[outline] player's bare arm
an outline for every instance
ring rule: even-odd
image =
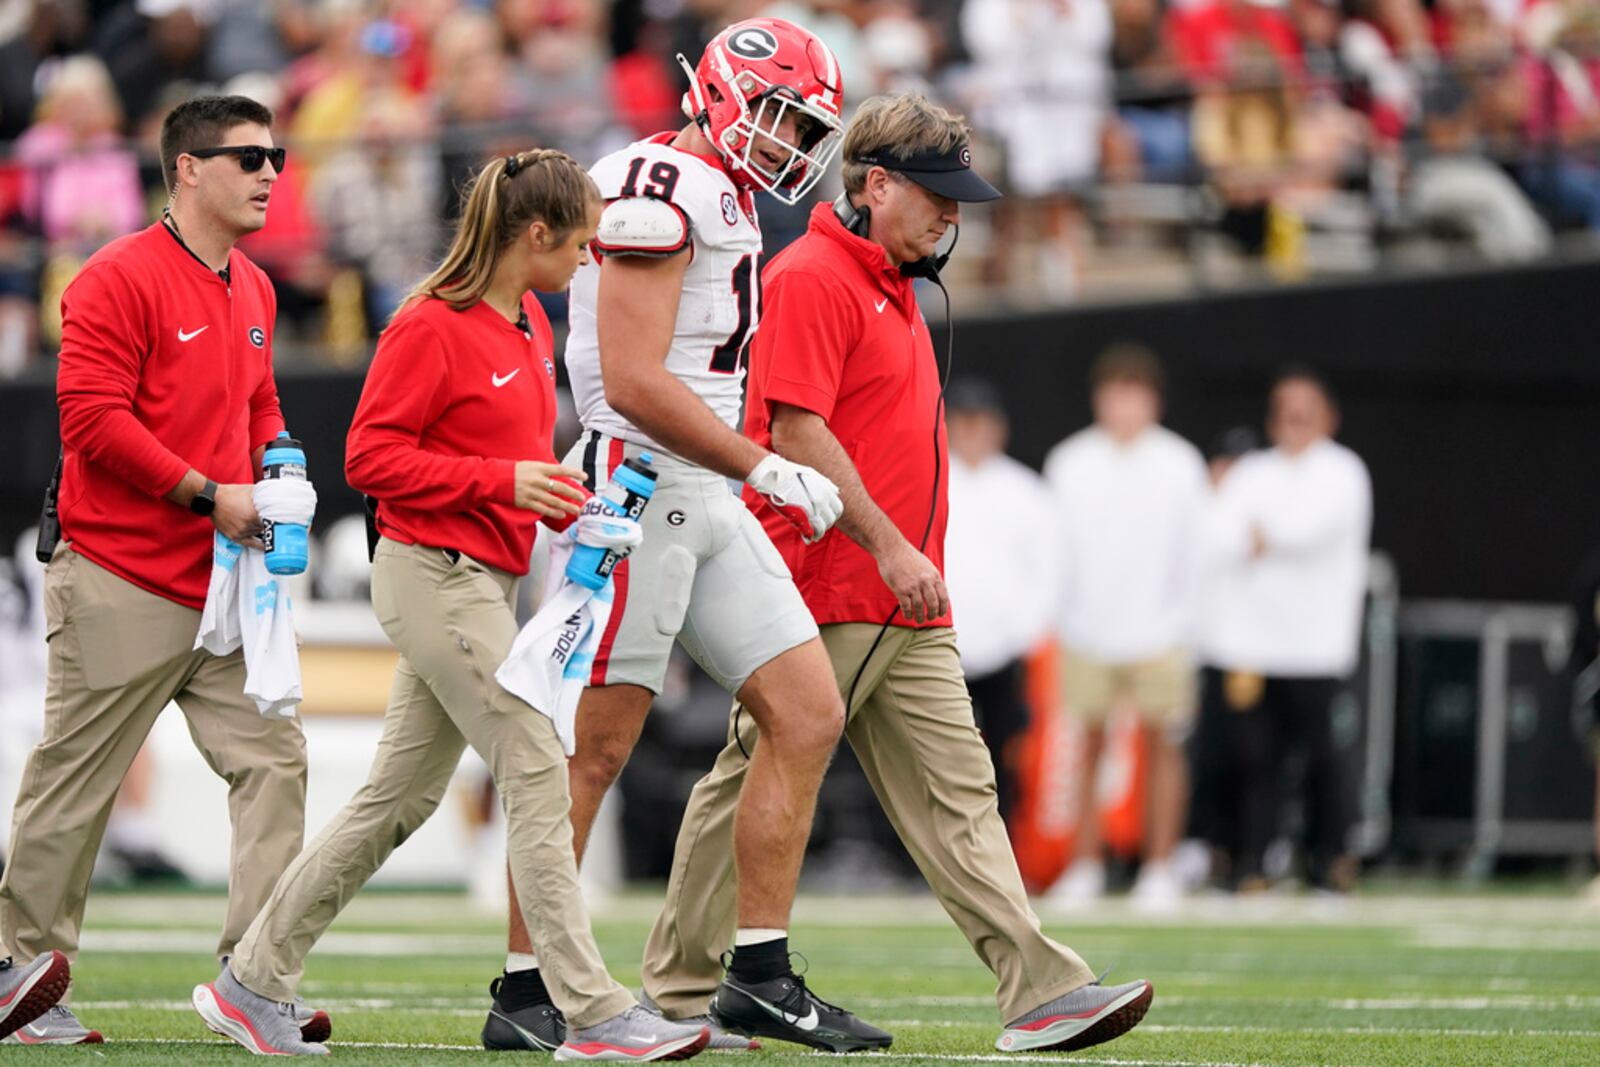
[[[773,446],[781,456],[815,468],[838,487],[845,509],[837,524],[839,529],[874,557],[884,582],[898,598],[902,612],[914,623],[936,618],[949,611],[948,589],[934,564],[901,534],[891,519],[873,501],[848,455],[819,414],[793,405],[774,403],[771,428]]]
[[[672,341],[689,252],[668,257],[608,256],[601,265],[596,314],[602,379],[608,405],[672,453],[728,477],[743,480],[769,453],[722,422],[689,387],[666,369],[665,362]]]

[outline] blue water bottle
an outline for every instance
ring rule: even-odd
[[[635,459],[627,459],[613,472],[609,484],[594,497],[612,512],[638,521],[653,493],[658,475],[652,467],[650,453],[642,453]],[[609,579],[615,566],[622,557],[614,550],[579,543],[575,546],[566,566],[566,575],[570,580],[591,590],[600,590]]]
[[[263,518],[261,537],[265,550],[265,560],[268,571],[276,575],[295,575],[305,571],[308,561],[308,530],[306,525],[277,522]],[[263,458],[263,480],[290,479],[306,480],[306,458],[301,443],[283,431],[268,445]]]

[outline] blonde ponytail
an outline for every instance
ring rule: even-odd
[[[496,159],[483,167],[462,192],[464,202],[457,228],[443,261],[405,296],[400,310],[425,297],[439,298],[460,311],[480,301],[488,288],[503,250],[534,221],[545,221],[558,243],[585,222],[589,205],[600,202],[599,190],[584,169],[569,155],[553,149],[538,149]]]

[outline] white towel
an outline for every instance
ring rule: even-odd
[[[263,479],[252,486],[253,502],[261,518],[276,523],[296,524],[309,526],[313,519],[318,498],[313,485],[308,481],[297,478]]]
[[[554,541],[542,609],[520,630],[503,664],[496,670],[496,679],[506,690],[552,720],[567,757],[575,754],[575,730],[579,698],[588,682],[595,655],[611,616],[614,583],[608,579],[598,592],[566,579],[566,565],[577,543],[627,550],[638,544],[641,535],[637,521],[587,510],[571,528]]]
[[[195,649],[203,648],[216,655],[227,655],[243,646],[246,669],[245,694],[253,700],[263,716],[292,718],[302,697],[301,676],[289,593],[266,568],[264,552],[239,546],[218,532],[214,536],[214,564]]]

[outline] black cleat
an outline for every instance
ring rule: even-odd
[[[818,998],[807,988],[803,977],[791,973],[766,982],[744,983],[728,973],[709,1004],[711,1017],[722,1029],[752,1037],[769,1037],[835,1053],[889,1048],[893,1036],[864,1022],[851,1013]]]
[[[494,998],[480,1038],[486,1049],[497,1051],[539,1051],[552,1052],[566,1042],[567,1028],[565,1017],[552,1003],[544,1002],[528,1005],[515,1010],[508,1010],[500,1003],[504,976],[492,980],[490,991]]]

